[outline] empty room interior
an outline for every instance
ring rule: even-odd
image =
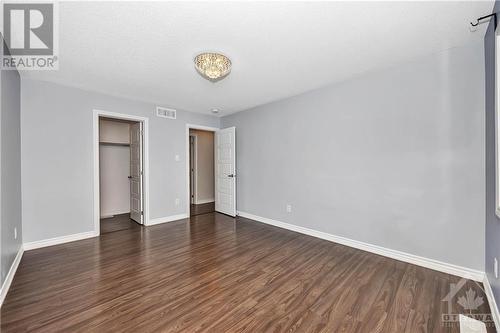
[[[0,126],[0,332],[395,332],[493,333],[500,327],[500,275],[500,54],[499,1],[203,1],[1,1]]]

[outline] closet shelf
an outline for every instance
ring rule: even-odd
[[[122,143],[106,142],[102,142],[102,141],[98,143],[101,145],[118,146],[123,146],[128,147],[131,145],[127,143]]]

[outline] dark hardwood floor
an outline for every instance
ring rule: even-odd
[[[132,228],[103,234],[99,237],[25,252],[14,280],[1,311],[1,332],[12,332],[253,332],[459,332],[458,322],[446,328],[441,317],[448,312],[448,303],[441,300],[450,292],[450,284],[459,282],[460,278],[245,219],[210,213],[175,222],[142,228]],[[467,281],[450,304],[451,313],[465,312],[456,299],[470,289],[486,301],[480,285]],[[488,304],[484,303],[471,313],[489,313]]]
[[[105,218],[100,220],[100,233],[103,234],[118,231],[130,229],[136,229],[141,228],[141,225],[130,219],[130,212],[125,214],[116,215],[109,218]]]
[[[214,201],[209,203],[201,204],[191,204],[190,207],[190,216],[202,215],[203,214],[211,213],[215,212],[215,205]]]

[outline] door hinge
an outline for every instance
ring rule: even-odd
[[[141,211],[141,215],[144,215],[144,211]]]

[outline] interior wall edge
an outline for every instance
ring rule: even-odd
[[[0,182],[1,188],[0,199],[0,283],[3,283],[11,272],[24,236],[22,218],[22,187],[21,136],[21,78],[18,70],[0,70],[0,135],[1,151],[0,162],[1,178]],[[10,52],[0,35],[0,40],[6,53]]]
[[[11,265],[9,270],[3,283],[1,286],[0,291],[0,309],[10,288],[12,282],[14,278],[16,272],[21,261],[22,257],[24,253],[24,249],[23,245],[21,245],[14,260]]]
[[[493,318],[496,327],[500,327],[500,314],[494,295],[491,285],[488,278],[488,274],[485,274],[483,282],[484,289]]]

